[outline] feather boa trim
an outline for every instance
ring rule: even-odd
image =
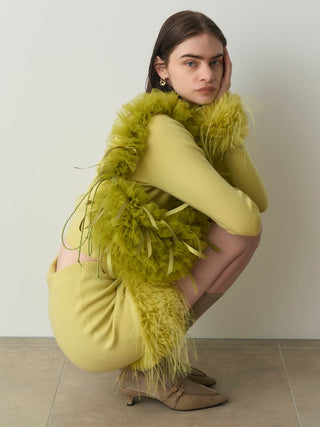
[[[193,136],[196,142],[203,150],[207,159],[218,169],[222,164],[224,152],[241,144],[247,133],[247,117],[243,110],[238,96],[227,93],[216,104],[200,107],[192,107],[173,92],[168,94],[154,89],[152,93],[143,93],[124,106],[113,126],[108,141],[108,149],[98,166],[97,175],[89,189],[77,207],[85,203],[85,215],[80,225],[81,239],[79,253],[83,244],[88,241],[89,252],[93,247],[97,253],[100,267],[112,277],[122,279],[133,296],[140,318],[145,347],[145,355],[133,364],[133,368],[145,371],[151,381],[160,379],[163,372],[160,361],[165,361],[166,376],[185,375],[189,369],[185,335],[189,321],[188,308],[181,293],[174,284],[177,280],[188,275],[197,258],[204,258],[203,251],[208,244],[218,251],[216,246],[206,238],[209,224],[209,218],[190,206],[175,199],[169,209],[160,208],[154,201],[150,200],[142,185],[130,179],[130,175],[134,172],[145,150],[148,130],[147,125],[152,116],[156,114],[165,114],[182,123]]]

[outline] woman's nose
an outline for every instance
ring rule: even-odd
[[[213,78],[213,71],[211,67],[207,64],[203,64],[201,68],[200,69],[200,79],[207,82],[211,81]]]

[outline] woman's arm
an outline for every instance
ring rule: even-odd
[[[212,166],[205,157],[202,150],[198,147],[190,133],[186,130],[182,124],[165,115],[157,115],[152,117],[149,126],[149,131],[146,150],[132,178],[143,183],[156,187],[191,205],[196,209],[204,213],[222,227],[232,234],[247,235],[256,235],[260,233],[261,225],[259,208],[251,198],[239,189],[231,186]]]
[[[249,155],[246,151],[245,146],[243,145],[231,150],[226,153],[224,158],[226,167],[235,185],[245,193],[258,205],[260,212],[264,212],[268,206],[268,199],[266,191],[261,179],[254,166]],[[232,63],[227,48],[224,46],[224,73],[219,93],[216,98],[216,102],[230,89],[231,85]]]
[[[266,191],[262,181],[252,162],[250,157],[246,150],[244,144],[234,149],[227,151],[224,158],[226,167],[231,176],[232,179],[236,186],[249,196],[257,205],[260,211],[263,212],[268,208],[268,199]]]

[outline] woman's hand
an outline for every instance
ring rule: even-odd
[[[224,52],[224,71],[221,83],[220,89],[216,97],[215,101],[217,101],[227,92],[228,92],[231,86],[231,81],[232,65],[227,48],[225,47],[223,48]]]

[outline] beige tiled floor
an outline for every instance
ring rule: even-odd
[[[88,427],[125,426],[154,427],[206,426],[229,427],[320,427],[320,340],[196,340],[199,359],[194,365],[217,377],[216,389],[229,396],[230,400],[224,405],[199,411],[181,412],[171,410],[159,402],[145,398],[132,407],[127,407],[124,398],[117,389],[116,380],[117,372],[98,374],[86,373],[72,365],[63,355],[53,339],[20,338],[0,338],[0,427]]]

